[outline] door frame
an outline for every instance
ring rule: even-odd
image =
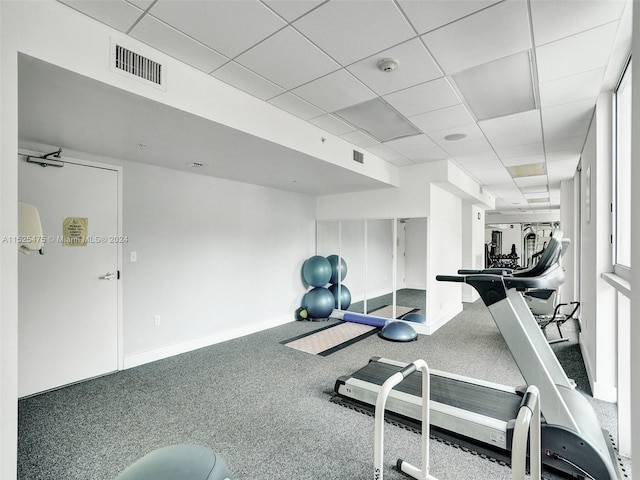
[[[87,167],[97,168],[115,171],[117,174],[117,237],[123,237],[123,176],[124,170],[123,166],[91,160],[76,158],[84,154],[72,151],[71,156],[65,155],[63,150],[61,160],[66,163]],[[123,255],[123,242],[117,242],[117,269],[120,274],[117,283],[117,371],[124,370],[124,343],[123,336],[122,277]],[[43,152],[23,148],[19,148],[18,157],[35,156],[43,156]]]

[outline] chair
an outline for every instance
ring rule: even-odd
[[[548,341],[551,344],[568,341],[569,339],[563,336],[561,326],[569,320],[577,318],[576,314],[580,306],[580,302],[560,303],[556,304],[557,296],[557,290],[552,290],[541,289],[537,290],[532,290],[525,293],[524,297],[538,324],[546,336],[546,328],[552,324],[556,325],[560,338]],[[565,314],[560,311],[562,307],[567,307],[572,305],[572,309],[569,314]]]

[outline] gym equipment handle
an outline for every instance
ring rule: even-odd
[[[458,282],[463,283],[465,282],[465,277],[461,276],[440,275],[437,275],[436,278],[437,281]]]

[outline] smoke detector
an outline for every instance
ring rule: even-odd
[[[380,60],[377,64],[377,66],[380,71],[388,73],[394,70],[398,67],[399,63],[396,59],[390,58],[385,58]]]

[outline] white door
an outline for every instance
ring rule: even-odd
[[[41,220],[45,242],[42,256],[36,252],[26,255],[19,254],[18,372],[19,396],[26,396],[115,371],[118,367],[118,243],[125,239],[118,237],[118,171],[69,163],[60,168],[27,163],[19,158],[19,201],[37,206]],[[65,223],[70,226],[64,232],[84,236],[87,242],[76,242],[72,245],[64,242],[63,227]]]

